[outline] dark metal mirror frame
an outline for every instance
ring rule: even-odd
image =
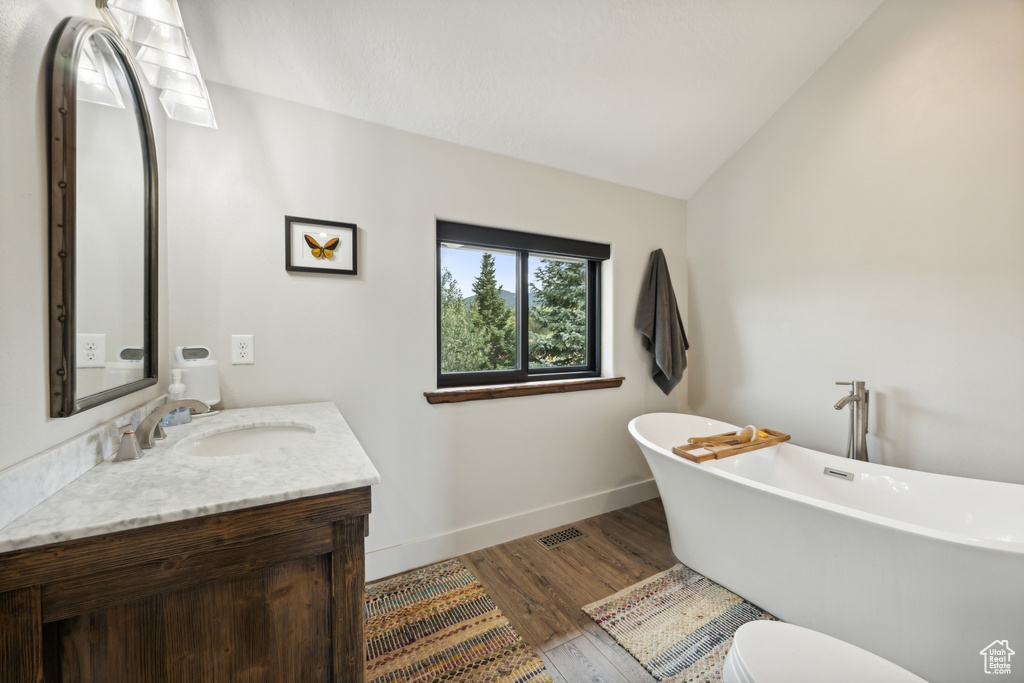
[[[52,53],[50,98],[48,110],[50,233],[50,301],[49,400],[51,417],[66,417],[156,384],[158,261],[158,184],[155,142],[141,82],[126,48],[116,34],[100,21],[83,17],[69,17],[58,27],[59,37]],[[86,40],[97,33],[106,36],[123,66],[132,90],[142,149],[145,196],[144,337],[145,352],[143,379],[80,398],[76,395],[76,186],[77,71]]]

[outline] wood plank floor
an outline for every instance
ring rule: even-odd
[[[606,597],[678,563],[671,552],[664,511],[659,498],[581,521],[572,524],[587,536],[548,550],[535,540],[545,532],[467,554],[459,558],[478,578],[487,592],[524,639],[540,654],[557,683],[648,683],[656,680],[581,610],[582,606]]]

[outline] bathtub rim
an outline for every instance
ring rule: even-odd
[[[674,463],[695,468],[700,472],[721,477],[741,485],[748,486],[772,495],[777,495],[837,514],[853,517],[873,525],[882,526],[951,543],[1020,556],[1024,554],[1024,541],[1009,541],[985,538],[978,538],[903,521],[876,513],[872,513],[768,484],[721,469],[690,461],[651,441],[638,432],[635,424],[644,417],[661,415],[670,416],[682,415],[703,420],[712,420],[736,429],[740,427],[726,422],[688,413],[656,412],[633,417],[628,424],[629,433],[640,444]],[[995,484],[1005,483],[913,470],[871,462],[866,465],[900,474],[913,471],[917,475],[954,479],[966,479]],[[849,461],[849,459],[793,444],[789,446],[836,459],[840,463]],[[786,444],[779,444],[764,450],[777,450]]]

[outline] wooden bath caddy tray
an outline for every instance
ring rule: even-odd
[[[758,432],[768,434],[767,438],[758,434],[754,440],[744,439],[739,438],[740,430],[729,432],[708,437],[696,437],[689,439],[689,443],[672,448],[673,453],[692,461],[699,463],[712,459],[719,459],[775,445],[790,439],[790,435],[769,429],[758,429]]]

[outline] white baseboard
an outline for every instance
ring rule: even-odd
[[[632,505],[659,496],[655,480],[652,479],[588,496],[439,535],[366,552],[366,578],[370,581],[434,563],[487,547]]]

